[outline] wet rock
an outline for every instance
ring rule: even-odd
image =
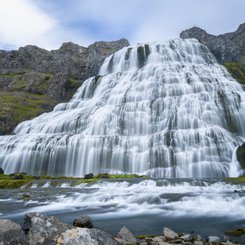
[[[129,243],[130,244],[132,244],[137,243],[137,239],[136,238],[132,233],[127,227],[123,226],[120,230],[118,234],[117,233],[117,237]]]
[[[209,236],[208,239],[209,242],[212,243],[219,243],[221,239],[219,237],[215,236]]]
[[[166,227],[164,227],[163,230],[163,234],[167,240],[172,240],[179,237],[177,233],[170,229]]]
[[[27,238],[28,244],[33,245],[49,245],[56,244],[56,241],[58,237],[59,236],[64,232],[70,228],[71,226],[68,225],[63,223],[58,219],[52,216],[48,216],[38,213],[29,213],[25,215],[24,225],[22,227],[26,234],[27,234]]]
[[[26,237],[20,225],[16,223],[6,219],[2,219],[1,221],[0,219],[0,244],[3,245],[18,245],[18,244],[22,245],[26,245],[27,243]]]
[[[77,227],[86,228],[93,228],[93,225],[91,220],[89,216],[83,215],[81,215],[81,216],[77,218],[73,221],[73,225]]]
[[[91,173],[87,174],[85,174],[84,179],[90,179],[94,177],[95,176]]]
[[[118,244],[110,235],[103,231],[97,229],[77,228],[72,228],[62,233],[58,238],[56,244],[59,245],[116,245]]]
[[[4,170],[0,167],[0,174],[4,174]]]

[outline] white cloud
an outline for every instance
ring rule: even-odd
[[[36,45],[48,49],[52,49],[57,48],[65,41],[79,41],[79,40],[80,34],[76,33],[76,31],[72,32],[64,28],[60,25],[59,21],[53,18],[36,6],[33,1],[29,0],[0,0],[0,48],[5,48],[7,47],[16,48],[30,44]],[[84,45],[90,44],[90,38],[84,35],[82,40],[80,40]]]

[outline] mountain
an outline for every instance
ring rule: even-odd
[[[126,39],[122,39],[114,42],[97,42],[85,48],[71,42],[65,43],[57,50],[48,51],[35,46],[28,46],[22,47],[17,50],[9,51],[0,50],[0,134],[4,134],[11,133],[17,124],[25,120],[30,119],[44,112],[52,110],[55,105],[61,102],[68,101],[86,79],[97,74],[102,63],[105,58],[124,47],[130,45]]]
[[[208,48],[194,39],[178,39],[159,43],[141,44],[121,49],[104,60],[99,75],[87,79],[81,86],[69,102],[58,104],[52,112],[46,113],[29,121],[23,122],[16,127],[14,135],[0,136],[0,165],[7,173],[20,172],[27,172],[34,175],[82,176],[88,173],[133,173],[144,174],[157,177],[198,178],[211,178],[233,176],[240,174],[244,165],[239,165],[234,156],[235,148],[242,143],[242,139],[245,135],[245,93],[241,85],[235,80],[231,76],[224,67],[218,64],[215,58]]]
[[[220,35],[217,36],[209,34],[204,30],[198,27],[193,27],[182,32],[181,31],[180,37],[185,39],[186,38],[196,38],[200,42],[208,47],[215,56],[219,62],[219,63],[224,65],[229,71],[233,76],[236,80],[237,79],[240,83],[245,84],[245,22],[239,26],[237,30],[233,32]]]

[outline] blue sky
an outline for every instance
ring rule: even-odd
[[[87,46],[95,41],[104,40],[115,40],[125,37],[132,43],[152,41],[160,41],[178,37],[181,31],[193,26],[198,26],[205,29],[212,34],[219,34],[233,31],[237,28],[239,24],[245,22],[245,0],[134,0],[0,0],[0,49],[15,49],[21,46],[30,44],[39,46],[48,49],[58,49],[63,42],[72,41],[83,46]]]

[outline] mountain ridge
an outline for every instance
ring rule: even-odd
[[[17,50],[6,51],[0,49],[0,101],[1,105],[0,112],[0,134],[8,134],[12,132],[16,125],[21,122],[32,118],[39,115],[44,112],[51,111],[57,103],[68,101],[86,79],[97,74],[104,59],[108,56],[122,48],[130,44],[126,39],[121,39],[117,41],[107,42],[102,41],[93,43],[86,48],[70,42],[63,43],[59,49],[49,51],[33,45],[28,45]]]

